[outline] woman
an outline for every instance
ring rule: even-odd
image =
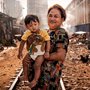
[[[38,82],[37,81],[37,85],[35,87],[31,87],[32,89],[33,90],[60,90],[60,82],[59,84],[62,68],[63,64],[65,60],[66,55],[69,42],[69,40],[68,36],[66,32],[62,27],[61,29],[61,26],[65,20],[66,18],[66,13],[65,11],[60,5],[56,4],[57,5],[53,5],[50,9],[49,7],[47,18],[48,18],[48,21],[49,31],[48,31],[50,36],[51,46],[50,54],[49,58],[48,58],[45,60],[44,61],[41,68],[41,75]],[[34,68],[32,68],[32,67],[34,64],[33,59],[30,66],[32,69],[28,69],[30,70],[29,72],[33,74],[31,75],[30,73],[29,80],[30,81],[32,81],[34,74]],[[26,60],[27,64],[29,64],[28,61],[27,62]]]
[[[62,69],[63,63],[64,62],[67,51],[68,46],[69,42],[69,40],[68,36],[66,32],[63,28],[61,28],[62,23],[64,22],[66,18],[66,14],[65,11],[60,5],[56,4],[54,5],[50,8],[49,8],[47,17],[48,17],[49,32],[51,40],[51,44],[50,57],[46,60],[45,61],[42,66],[42,73],[38,82],[37,81],[37,85],[35,89],[36,90],[38,89],[36,88],[40,88],[37,90],[60,90],[60,82],[59,84]]]

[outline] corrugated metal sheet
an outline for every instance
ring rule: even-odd
[[[5,14],[0,12],[0,43],[4,45],[8,44],[13,42],[13,37],[12,32],[13,26],[12,28],[13,24],[12,21],[12,17],[9,17],[9,16]]]

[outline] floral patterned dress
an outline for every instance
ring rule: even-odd
[[[59,61],[49,61],[45,60],[43,63],[42,67],[41,68],[41,72],[42,70],[40,78],[36,86],[33,90],[39,90],[36,88],[40,88],[42,90],[58,90],[59,82],[60,82],[60,78],[62,70],[63,63]],[[51,41],[51,45],[52,49],[50,53],[58,51],[57,50],[57,45],[58,43],[62,43],[63,44],[63,48],[67,51],[68,43],[69,45],[69,40],[68,36],[66,32],[63,28],[59,28],[56,32],[53,31],[49,32]]]

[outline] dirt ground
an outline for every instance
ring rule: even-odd
[[[19,43],[18,42],[17,47],[11,47],[5,48],[5,50],[1,52],[0,53],[0,90],[4,90],[5,89],[5,85],[6,87],[9,83],[11,79],[11,77],[15,76],[16,70],[20,67],[22,66],[22,60],[19,60],[17,57],[17,55]]]
[[[89,88],[90,84],[90,62],[89,64],[85,64],[80,61],[80,59],[79,55],[84,54],[88,54],[86,53],[90,54],[86,49],[81,46],[78,46],[73,45],[69,46],[69,48],[66,60],[65,61],[63,73],[67,76],[71,78],[70,83],[71,84],[73,82],[77,84],[77,85],[80,84],[79,87],[80,85],[83,86],[85,85],[88,86],[86,85],[87,83]],[[8,47],[10,48],[3,50],[5,51],[0,52],[0,90],[4,90],[4,87],[8,85],[11,79],[11,77],[13,77],[15,75],[16,71],[20,66],[21,68],[22,62],[22,61],[17,58],[18,47],[19,43],[18,42],[17,47]],[[83,79],[83,77],[86,77],[86,79],[88,78],[88,80],[86,80]],[[76,90],[80,90],[82,89],[78,89]],[[79,83],[80,81],[81,83],[81,84]],[[86,88],[85,90],[87,90]]]
[[[90,49],[89,51],[85,45],[70,44],[72,45],[69,45],[67,56],[64,64],[63,75],[64,76],[66,76],[62,79],[66,80],[65,79],[67,80],[64,82],[68,88],[65,90],[90,90]],[[83,55],[84,58],[86,55],[89,55],[89,58],[87,63],[83,63],[80,57],[80,55]]]

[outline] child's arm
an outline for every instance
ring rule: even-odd
[[[21,59],[22,55],[23,57],[22,53],[25,42],[23,39],[20,44],[18,54],[18,58]]]
[[[48,41],[46,41],[45,48],[45,52],[44,57],[45,59],[49,58],[50,46],[50,40]]]

